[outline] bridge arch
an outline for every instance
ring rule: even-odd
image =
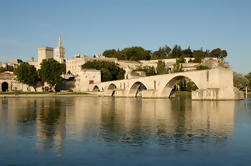
[[[196,81],[196,80],[191,78],[191,77],[183,75],[178,75],[174,77],[173,77],[165,82],[165,86],[163,87],[161,91],[162,95],[165,94],[164,96],[170,97],[172,94],[174,90],[178,89],[178,87],[176,86],[178,82],[179,81],[183,80],[183,82],[184,80],[183,85],[187,86],[185,87],[186,89],[189,84],[186,83],[190,82],[188,83],[193,83],[193,87],[194,86],[192,89],[194,88],[194,90],[196,89],[200,89],[198,82],[197,84]],[[179,88],[181,88],[180,86]]]
[[[9,84],[6,82],[4,82],[1,84],[2,92],[7,92],[9,87]]]
[[[100,90],[100,88],[96,85],[94,86],[92,91],[97,92],[101,91]]]
[[[117,89],[117,87],[114,83],[111,83],[110,85],[109,83],[108,90],[113,90]]]
[[[146,85],[139,81],[138,81],[134,83],[133,84],[130,88],[129,92],[129,96],[135,96],[136,97],[141,96],[141,93],[139,93],[143,90],[147,90],[147,89]]]
[[[114,96],[115,95],[115,91],[117,88],[117,86],[113,83],[109,84],[109,85],[107,89],[108,92],[110,96]]]

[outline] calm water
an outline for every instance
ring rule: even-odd
[[[136,165],[134,166],[158,165],[239,165],[237,166],[251,165],[251,99],[243,101],[192,101],[186,98],[166,99],[147,99],[100,97],[54,97],[42,98],[8,98],[4,99],[0,98],[0,165],[110,165]]]

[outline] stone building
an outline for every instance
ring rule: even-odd
[[[12,73],[14,72],[9,72],[8,71],[0,73],[0,92],[8,92],[19,91],[28,92],[35,91],[35,89],[34,88],[29,86],[25,84],[23,84],[19,82],[15,79],[17,77]],[[37,90],[38,91],[42,91],[42,87],[38,87]]]
[[[98,83],[102,82],[101,81],[101,72],[99,70],[93,69],[83,69],[81,72],[77,73],[76,77],[75,78],[75,86],[73,90],[74,91],[80,92],[83,91],[91,91],[91,89],[89,89],[90,85]]]
[[[82,69],[82,65],[86,63],[86,62],[91,58],[83,55],[77,54],[72,58],[67,60],[66,63],[66,72],[69,73],[74,74],[72,75],[79,73]]]

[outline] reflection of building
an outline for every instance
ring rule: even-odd
[[[78,138],[85,135],[83,133],[88,132],[90,126],[94,126],[98,133],[97,135],[106,140],[113,141],[125,141],[129,143],[137,143],[146,141],[150,135],[154,135],[158,137],[166,136],[175,140],[176,135],[192,138],[213,137],[226,138],[233,131],[234,123],[234,112],[235,102],[230,101],[226,103],[225,101],[219,102],[211,101],[205,102],[186,100],[176,100],[160,99],[156,100],[148,99],[136,100],[132,98],[87,98],[85,102],[79,98],[77,98],[73,108],[67,108],[71,110],[71,118],[66,122],[72,124],[72,125],[67,128],[71,131],[74,131],[74,134],[78,135]]]
[[[235,101],[195,101],[179,99],[172,100],[164,99],[146,99],[122,98],[80,97],[63,97],[61,98],[45,97],[43,98],[9,98],[0,100],[0,126],[8,125],[5,130],[13,135],[30,136],[35,139],[38,150],[53,149],[60,155],[65,142],[66,132],[67,134],[67,140],[91,141],[94,142],[98,141],[119,142],[135,145],[146,143],[151,139],[155,143],[163,145],[170,143],[177,145],[181,141],[192,141],[191,144],[201,140],[205,141],[209,138],[217,138],[217,141],[224,140],[230,135],[233,130],[234,124],[234,119]]]

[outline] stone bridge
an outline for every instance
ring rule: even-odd
[[[175,84],[180,80],[184,78],[188,79],[196,84],[198,88],[197,90],[192,92],[192,99],[205,100],[234,100],[243,98],[243,94],[237,89],[233,87],[233,72],[230,68],[218,67],[213,69],[207,70],[192,71],[167,74],[129,79],[112,81],[104,82],[93,84],[89,86],[89,91],[94,91],[97,95],[108,96],[134,97],[140,96],[144,97],[155,98],[169,97]]]

